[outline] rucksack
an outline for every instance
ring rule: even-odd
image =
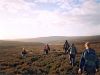
[[[68,49],[69,48],[69,44],[65,43],[64,45],[64,49]]]
[[[70,54],[76,54],[76,48],[75,47],[71,47],[70,50]]]
[[[85,65],[91,67],[95,67],[96,65],[96,61],[97,59],[95,51],[87,50],[89,51],[84,52]]]
[[[27,52],[25,51],[23,51],[22,54],[27,54]]]

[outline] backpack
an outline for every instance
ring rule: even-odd
[[[64,49],[68,49],[69,48],[69,44],[65,43],[64,45]]]
[[[85,64],[86,66],[91,67],[95,67],[96,65],[96,61],[97,59],[95,51],[89,50],[85,52],[84,52]]]
[[[27,54],[27,52],[25,51],[23,51],[22,54]]]
[[[70,50],[70,54],[76,54],[76,48],[75,47],[71,47]]]

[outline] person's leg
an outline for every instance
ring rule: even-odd
[[[72,57],[72,66],[74,66],[75,62],[75,55],[72,55],[71,59]]]
[[[23,58],[25,59],[25,54],[23,54]]]
[[[22,60],[23,56],[21,53],[21,58]]]
[[[44,48],[43,54],[46,54],[46,50]]]
[[[85,75],[95,75],[95,73],[88,73]]]
[[[92,69],[88,67],[87,66],[86,71],[87,75],[95,75],[95,69]]]
[[[48,51],[47,49],[47,53],[48,55]]]
[[[47,50],[45,51],[46,53],[47,55]]]
[[[48,50],[46,50],[46,54],[48,54]]]
[[[25,60],[26,56],[26,55],[24,54],[23,56]]]
[[[75,60],[76,56],[74,54],[73,59],[73,63],[75,66],[76,62],[76,58]]]
[[[95,75],[95,73],[91,73],[90,75]]]
[[[23,54],[21,54],[22,59],[23,58]]]
[[[65,50],[65,55],[67,51],[66,52],[66,47]]]
[[[71,54],[70,56],[70,63],[72,66],[73,63],[73,59]]]
[[[80,75],[89,75],[85,72],[84,72]]]
[[[69,53],[69,62],[71,65],[71,55]]]
[[[71,58],[72,59],[71,63],[72,61],[72,66],[74,66],[74,60],[75,59]]]
[[[26,58],[25,57],[23,53],[22,55],[22,59]]]

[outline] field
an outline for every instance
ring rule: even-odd
[[[69,66],[69,62],[68,55],[66,54],[64,54],[64,52],[62,48],[63,48],[63,45],[50,45],[51,49],[48,55],[45,55],[43,52],[43,50],[44,44],[40,44],[26,43],[17,44],[1,43],[0,46],[0,75],[78,75],[77,71],[78,71],[79,62],[80,56],[84,49],[84,43],[75,43],[75,47],[76,46],[78,51],[77,58],[76,57],[77,62],[75,66],[73,68],[70,64]],[[100,43],[96,42],[92,44],[92,49],[93,47],[96,51],[96,52],[100,59]],[[20,55],[21,51],[24,46],[25,48],[28,52],[27,58],[26,59],[22,59]],[[100,75],[100,70],[99,72],[98,71],[96,75]]]

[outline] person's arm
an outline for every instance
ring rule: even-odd
[[[79,67],[81,69],[83,69],[85,61],[85,60],[82,56]]]
[[[70,47],[69,42],[67,46],[68,46],[68,49]]]
[[[98,65],[100,65],[100,61],[97,57],[96,66],[96,70],[98,70],[100,66]]]
[[[79,73],[81,73],[83,69],[85,62],[84,56],[84,52],[83,52],[80,60],[79,69]]]
[[[48,45],[48,49],[50,52],[50,47]]]
[[[77,48],[75,46],[75,52],[77,55]]]
[[[70,52],[71,46],[70,46],[67,51],[68,51],[68,54]]]
[[[96,56],[96,70],[97,72],[100,66],[100,61],[97,55],[96,54],[95,50],[93,50]]]

